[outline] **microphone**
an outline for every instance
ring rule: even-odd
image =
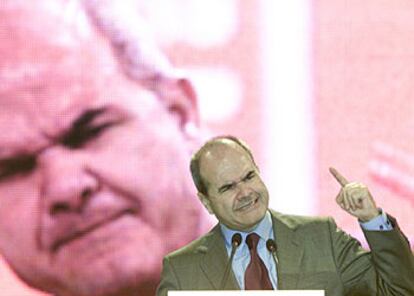
[[[237,249],[240,245],[242,240],[241,234],[239,233],[235,233],[232,237],[231,241],[232,247],[230,257],[227,263],[225,270],[225,272],[220,285],[220,290],[223,290],[226,282],[230,273],[231,268],[231,264],[233,260],[233,258]]]
[[[279,276],[279,272],[280,268],[278,259],[277,254],[277,246],[274,240],[272,239],[268,239],[266,242],[266,246],[269,252],[271,253],[276,265],[276,276],[277,286],[280,287]]]
[[[269,252],[271,252],[272,255],[277,266],[279,264],[277,256],[277,246],[273,239],[268,239],[266,242],[266,246]]]

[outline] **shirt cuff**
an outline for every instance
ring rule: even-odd
[[[389,231],[393,230],[393,227],[386,214],[386,213],[381,210],[379,215],[376,217],[367,222],[360,222],[361,227],[365,230],[368,231]]]

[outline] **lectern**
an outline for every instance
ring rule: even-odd
[[[284,290],[262,291],[247,291],[244,290],[240,291],[169,291],[167,296],[228,296],[325,296],[325,292],[322,290]]]

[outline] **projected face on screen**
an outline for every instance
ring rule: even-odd
[[[123,74],[107,41],[95,33],[87,38],[70,43],[62,37],[58,19],[46,14],[36,15],[39,10],[25,12],[0,13],[0,250],[7,261],[20,277],[33,286],[60,295],[105,295],[134,293],[145,290],[146,285],[159,275],[162,258],[166,253],[195,238],[199,213],[199,204],[194,195],[188,170],[189,144],[182,126],[184,120],[152,93]],[[181,109],[180,115],[191,110]]]

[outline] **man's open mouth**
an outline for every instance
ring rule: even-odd
[[[235,210],[238,211],[245,211],[249,209],[255,205],[256,205],[259,199],[259,197],[255,197],[257,198],[254,198],[248,202],[246,202],[238,206]]]

